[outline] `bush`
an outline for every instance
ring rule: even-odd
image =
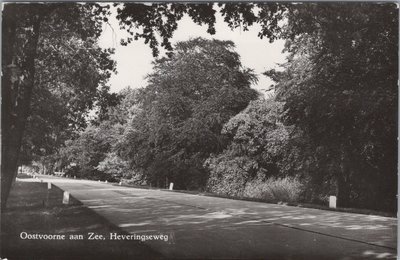
[[[148,185],[147,180],[146,182],[145,176],[142,172],[133,170],[134,169],[127,169],[125,173],[123,175],[120,180],[123,184],[134,185]]]
[[[297,178],[289,177],[281,178],[277,178],[271,177],[264,181],[258,179],[251,181],[247,183],[243,192],[243,197],[254,198],[272,202],[298,202],[303,191],[303,186],[301,182]]]
[[[205,166],[210,169],[210,174],[208,180],[207,186],[207,190],[213,193],[229,196],[236,197],[241,197],[247,180],[251,177],[249,173],[254,168],[256,163],[249,158],[244,156],[240,157],[232,157],[228,152],[220,154],[216,157],[211,157],[206,161]]]
[[[105,158],[103,161],[99,162],[98,166],[96,168],[98,171],[103,172],[106,176],[107,180],[109,178],[114,180],[118,180],[119,181],[123,176],[124,178],[124,174],[128,172],[128,163],[122,159],[115,153],[107,153]]]

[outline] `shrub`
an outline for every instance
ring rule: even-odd
[[[249,158],[244,156],[242,157],[237,156],[232,158],[228,153],[223,153],[216,157],[211,157],[207,160],[205,165],[210,169],[210,174],[208,180],[207,186],[207,190],[213,193],[235,197],[241,197],[247,180],[251,177],[249,173],[256,166],[256,162],[253,161]]]
[[[108,153],[105,159],[99,163],[99,164],[96,168],[98,171],[103,172],[107,175],[106,178],[111,178],[119,181],[128,170],[128,163],[122,159],[115,153]]]
[[[303,191],[303,186],[301,182],[296,178],[291,177],[277,178],[271,177],[263,181],[258,179],[251,181],[247,183],[243,192],[243,197],[253,198],[260,199],[267,201],[276,202],[298,202]]]
[[[136,185],[148,185],[147,181],[143,172],[132,170],[134,169],[127,169],[125,173],[123,175],[120,180],[123,184]]]

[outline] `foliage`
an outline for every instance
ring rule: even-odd
[[[57,149],[69,138],[73,136],[75,131],[86,126],[85,118],[88,112],[92,108],[96,98],[104,95],[109,88],[105,85],[116,65],[110,58],[111,50],[103,50],[97,46],[97,39],[94,37],[82,39],[75,31],[71,31],[67,25],[58,24],[56,29],[51,21],[42,22],[41,33],[38,43],[37,58],[35,64],[36,75],[35,80],[35,90],[32,94],[31,113],[27,120],[27,124],[22,146],[22,157],[27,161],[56,153]],[[81,18],[90,24],[90,12],[86,11]],[[53,16],[58,15],[54,12]]]
[[[208,28],[207,32],[211,34],[215,33],[214,25],[215,21],[213,6],[213,3],[196,4],[166,3],[154,3],[150,4],[134,3],[124,3],[122,8],[118,8],[118,12],[117,19],[120,19],[121,28],[127,30],[131,36],[121,42],[121,44],[125,45],[140,38],[144,38],[146,43],[152,48],[154,57],[159,54],[158,45],[158,35],[162,40],[160,45],[169,51],[172,51],[172,46],[169,40],[177,28],[177,24],[186,12],[191,17],[193,21],[200,25],[207,24]],[[142,28],[142,33],[136,32],[136,28]]]
[[[38,131],[45,130],[47,135],[45,141],[53,141],[47,136],[58,135],[57,130],[64,129],[56,123],[54,129],[42,127],[46,120],[52,121],[54,118],[31,114],[31,104],[33,97],[43,99],[40,103],[32,106],[36,111],[46,111],[40,107],[45,106],[48,97],[57,93],[56,97],[67,99],[74,102],[69,104],[70,113],[66,116],[64,110],[61,114],[63,119],[72,119],[72,125],[82,123],[82,112],[91,107],[91,99],[96,90],[98,84],[104,83],[112,69],[113,63],[109,60],[107,52],[103,52],[93,46],[101,31],[100,17],[107,14],[107,10],[103,8],[96,8],[93,4],[61,3],[44,4],[40,3],[27,4],[7,3],[3,7],[2,26],[3,39],[2,50],[2,107],[2,167],[1,190],[2,208],[5,207],[12,182],[16,175],[19,158],[29,161],[32,157],[31,153],[47,154],[53,144],[57,145],[57,141],[45,147],[38,147],[37,134],[30,132],[31,136],[25,139],[24,156],[19,156],[27,123]],[[64,75],[60,75],[59,71],[69,68],[73,69]],[[77,96],[62,96],[61,93],[73,93]],[[77,59],[78,55],[91,58],[83,60]],[[55,87],[62,88],[68,91],[55,91]],[[98,13],[97,17],[90,16],[94,11]],[[55,105],[53,98],[48,104]],[[46,91],[41,91],[40,87],[46,87]],[[28,117],[33,115],[29,123]],[[89,56],[94,54],[95,58]]]
[[[218,3],[219,11],[231,28],[241,27],[245,30],[253,24],[261,25],[260,38],[266,37],[271,41],[279,38],[286,40],[286,49],[291,55],[283,73],[274,71],[270,71],[265,74],[277,81],[278,99],[285,102],[284,124],[295,126],[288,153],[293,162],[283,163],[285,168],[308,178],[314,190],[320,193],[320,189],[330,192],[335,185],[340,206],[364,206],[394,210],[396,203],[397,118],[398,26],[398,11],[395,3],[306,3],[298,4],[280,2],[276,3]],[[150,43],[154,55],[158,54],[158,43],[155,36],[158,32],[163,40],[161,46],[170,51],[169,39],[177,27],[177,23],[187,12],[194,21],[208,23],[209,32],[213,33],[217,5],[188,4],[174,4],[132,5],[126,4],[118,11],[123,25],[134,35],[134,39],[143,38]],[[208,10],[197,16],[191,15],[190,10],[203,8]],[[142,23],[144,16],[149,22],[153,17],[156,22]],[[134,34],[135,30],[143,32]]]
[[[298,202],[301,200],[301,196],[304,191],[304,185],[296,178],[287,176],[283,178],[279,178],[271,177],[265,180],[256,179],[249,182],[246,185],[243,192],[243,197],[261,199],[265,201],[272,202]]]
[[[227,195],[240,196],[243,192],[247,183],[255,179],[265,179],[271,176],[277,176],[286,174],[281,169],[286,147],[289,140],[289,129],[280,123],[280,116],[282,109],[282,104],[271,99],[269,100],[259,99],[261,100],[252,101],[246,109],[232,118],[225,124],[222,132],[226,135],[230,137],[231,141],[230,145],[221,154],[213,155],[207,160],[205,164],[210,171],[208,183],[208,189],[213,192],[222,193]]]
[[[218,10],[217,4],[211,3],[154,3],[150,4],[146,3],[125,3],[121,5],[117,4],[118,8],[118,13],[117,17],[120,21],[121,28],[127,30],[130,35],[126,40],[122,40],[121,44],[125,45],[141,38],[151,47],[154,56],[159,56],[159,45],[169,52],[173,50],[170,40],[178,26],[178,22],[186,15],[190,17],[194,23],[201,25],[207,25],[207,32],[211,34],[215,34],[215,14],[219,11],[230,28],[235,28],[240,27],[245,31],[250,26],[256,23],[261,24],[260,38],[267,37],[271,42],[281,36],[281,28],[278,23],[284,18],[284,14],[290,4],[284,3],[270,3],[218,3]]]
[[[397,57],[398,27],[398,13],[392,4],[358,4],[346,5],[337,3],[325,5],[309,4],[289,11],[288,15],[290,19],[286,28],[288,37],[286,45],[291,54],[284,73],[267,72],[279,82],[277,86],[279,100],[285,101],[285,123],[294,125],[304,134],[304,138],[310,142],[308,146],[298,148],[304,151],[304,157],[299,159],[304,162],[308,161],[303,168],[314,168],[310,177],[316,181],[335,180],[339,206],[359,206],[390,210],[395,206],[397,178],[396,174],[397,98],[397,79],[398,61]],[[310,162],[310,151],[314,151],[314,160]]]
[[[67,162],[72,162],[73,167],[80,169],[73,175],[75,175],[81,178],[92,178],[96,179],[98,173],[95,168],[98,164],[98,163],[104,159],[106,153],[109,149],[109,142],[102,139],[108,137],[101,134],[99,130],[93,127],[88,127],[77,139],[66,142],[66,147],[61,149],[61,155],[65,156]]]
[[[113,179],[118,180],[119,180],[125,175],[129,172],[128,163],[120,158],[117,154],[113,153],[107,153],[107,154],[104,160],[99,162],[98,166],[96,168],[97,170],[105,173]]]
[[[130,88],[131,87],[126,87],[118,92],[117,97],[118,95],[118,100],[117,104],[113,104],[108,102],[104,109],[104,115],[98,117],[95,123],[96,124],[103,122],[107,122],[107,121],[111,124],[119,124],[124,125],[134,118],[140,109],[139,100],[139,90]]]
[[[198,38],[183,42],[177,43],[175,51],[170,58],[157,59],[154,64],[154,72],[148,76],[149,85],[141,91],[141,111],[131,123],[129,129],[125,132],[124,141],[121,145],[121,153],[134,166],[137,171],[145,172],[150,182],[154,185],[163,185],[167,178],[181,188],[199,188],[204,186],[207,175],[202,165],[210,153],[221,151],[226,144],[226,138],[220,133],[223,125],[231,117],[246,107],[249,101],[257,96],[256,91],[250,88],[250,84],[255,78],[251,71],[241,67],[239,55],[233,51],[234,44],[228,41],[208,40]]]
[[[110,105],[103,114],[103,116],[98,118],[96,122],[90,125],[75,138],[66,141],[65,146],[60,150],[60,154],[56,159],[61,162],[61,167],[66,167],[69,173],[81,177],[92,179],[106,179],[112,181],[120,180],[122,178],[130,178],[134,175],[137,179],[136,173],[131,170],[128,162],[120,158],[115,151],[118,144],[125,130],[126,124],[134,114],[137,100],[136,95],[137,91],[129,88],[125,88],[118,93],[120,101],[116,106]]]
[[[108,87],[106,87],[101,89],[99,94],[98,95],[97,101],[95,105],[95,117],[91,120],[90,121],[91,124],[98,125],[100,122],[108,120],[110,115],[109,110],[119,105],[124,96],[118,93],[110,93]]]
[[[238,4],[220,3],[218,10],[213,4],[134,4],[126,3],[117,11],[121,25],[131,33],[133,39],[144,38],[153,50],[154,55],[158,55],[157,33],[162,39],[161,46],[171,51],[170,38],[177,27],[177,22],[187,13],[195,22],[208,24],[209,33],[214,33],[215,12],[219,10],[231,28],[241,27],[245,30],[254,24],[261,25],[260,38],[266,37],[271,41],[279,38],[286,40],[286,49],[290,54],[288,61],[283,67],[283,72],[269,71],[264,73],[276,81],[277,98],[275,102],[264,102],[268,107],[252,104],[247,111],[231,119],[220,135],[221,126],[243,108],[251,98],[231,95],[233,102],[226,102],[231,98],[219,99],[222,84],[225,74],[234,75],[231,71],[218,67],[222,52],[211,51],[216,59],[208,63],[209,57],[192,43],[177,44],[175,53],[171,52],[169,57],[157,60],[147,88],[141,92],[141,105],[126,131],[118,149],[119,153],[137,169],[154,183],[179,177],[181,188],[207,181],[207,171],[203,166],[209,168],[208,189],[233,195],[242,193],[248,182],[289,175],[296,176],[308,184],[304,196],[311,201],[333,194],[338,195],[338,206],[358,206],[389,210],[394,210],[397,178],[396,174],[396,148],[397,82],[398,14],[395,4],[347,3],[306,3],[302,4],[282,3],[246,3]],[[238,108],[232,108],[235,113],[224,114],[221,110],[236,103]],[[231,60],[223,58],[224,62],[231,64]],[[216,71],[215,75],[210,76],[210,71]],[[211,154],[205,165],[204,159]],[[203,84],[192,84],[198,81]]]

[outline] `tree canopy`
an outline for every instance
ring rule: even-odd
[[[96,101],[104,91],[108,92],[107,80],[115,69],[115,62],[110,59],[111,50],[103,50],[98,46],[96,37],[91,37],[84,40],[75,31],[71,31],[67,25],[56,24],[58,28],[53,27],[52,21],[47,21],[42,23],[40,36],[38,40],[38,51],[35,66],[36,73],[35,82],[35,89],[32,94],[31,112],[27,119],[27,125],[22,145],[22,158],[28,161],[43,156],[54,154],[61,145],[76,131],[86,126],[86,117]],[[90,26],[90,12],[80,19],[88,20],[88,26]]]
[[[125,135],[125,148],[121,150],[127,160],[131,160],[135,168],[146,173],[149,177],[149,181],[155,185],[164,183],[166,177],[174,181],[179,186],[186,188],[190,186],[199,187],[204,186],[207,175],[202,166],[205,159],[212,152],[221,151],[226,144],[226,139],[220,134],[223,124],[231,117],[246,107],[249,101],[257,97],[256,91],[250,88],[251,82],[256,79],[250,70],[242,68],[238,54],[233,50],[234,44],[228,41],[208,40],[197,38],[184,42],[177,43],[174,51],[170,58],[162,58],[154,61],[154,72],[148,76],[149,85],[141,91],[141,111],[132,123],[130,129]]]

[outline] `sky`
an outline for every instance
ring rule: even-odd
[[[223,18],[217,12],[216,17],[216,34],[211,35],[206,32],[207,26],[200,26],[192,22],[188,16],[184,16],[178,24],[178,28],[175,32],[170,42],[174,43],[181,41],[189,40],[190,38],[201,37],[209,39],[230,40],[235,43],[237,52],[241,58],[242,65],[247,68],[253,69],[258,76],[258,83],[254,84],[252,87],[258,90],[268,89],[273,82],[261,73],[267,70],[279,67],[278,64],[285,62],[286,54],[282,53],[284,45],[284,41],[280,40],[270,44],[267,38],[260,39],[257,35],[261,28],[257,25],[250,26],[248,31],[239,30],[239,28],[232,31],[223,20]],[[115,54],[111,56],[117,63],[117,74],[113,75],[109,82],[111,92],[116,92],[128,86],[135,88],[146,87],[146,82],[145,78],[152,70],[151,62],[154,60],[151,49],[143,40],[134,41],[126,46],[120,45],[120,40],[127,37],[126,31],[120,29],[118,22],[115,17],[116,13],[116,8],[112,7],[112,16],[109,20],[109,24],[103,24],[103,32],[100,38],[99,45],[103,48],[115,48]]]

